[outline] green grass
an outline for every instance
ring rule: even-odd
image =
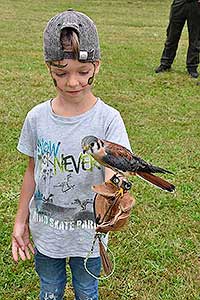
[[[25,300],[38,299],[39,283],[33,267],[33,261],[14,264],[11,257],[10,237],[23,174],[27,159],[15,150],[23,121],[27,112],[38,103],[55,95],[55,91],[43,61],[42,46],[42,33],[47,20],[56,13],[71,7],[83,11],[94,19],[98,27],[102,50],[102,66],[94,87],[94,92],[109,104],[120,110],[126,124],[133,150],[147,160],[173,171],[175,175],[166,177],[177,186],[177,192],[173,195],[162,192],[135,178],[132,193],[137,200],[128,227],[125,231],[111,234],[110,245],[116,256],[116,271],[110,279],[100,283],[100,300],[119,300],[131,299],[140,300],[200,300],[200,262],[199,258],[200,234],[200,186],[199,163],[200,123],[199,119],[200,105],[200,87],[196,85],[197,81],[189,78],[185,69],[185,62],[187,43],[187,31],[184,29],[176,59],[171,72],[158,75],[154,73],[154,68],[158,65],[163,47],[168,20],[170,1],[124,1],[98,1],[93,0],[61,1],[48,0],[44,1],[1,0],[0,11],[1,15],[0,26],[1,67],[0,112],[1,147],[0,182],[1,191],[0,212],[0,254],[0,300]],[[70,282],[66,290],[66,300],[74,299]]]

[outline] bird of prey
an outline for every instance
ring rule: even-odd
[[[89,154],[97,161],[102,165],[106,167],[110,168],[116,172],[126,177],[131,175],[135,175],[141,178],[159,188],[166,191],[171,192],[175,191],[175,186],[167,181],[153,174],[156,173],[164,173],[174,174],[169,171],[146,162],[141,158],[137,156],[130,151],[126,148],[121,145],[105,140],[98,138],[94,136],[87,136],[82,139],[81,144],[83,151]]]

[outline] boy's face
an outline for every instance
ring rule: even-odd
[[[99,72],[99,68],[100,62],[98,61],[91,63],[90,62],[84,63],[71,59],[65,59],[60,62],[56,62],[49,66],[50,73],[54,81],[57,90],[59,95],[65,99],[70,101],[75,98],[80,99],[86,96],[86,98],[90,92],[91,94],[91,86],[88,82],[89,79]]]

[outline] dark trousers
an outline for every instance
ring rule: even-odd
[[[175,58],[178,45],[182,31],[186,21],[187,21],[188,34],[189,38],[189,43],[188,47],[186,64],[187,68],[198,67],[199,62],[200,42],[200,3],[196,1],[184,3],[177,5],[175,0],[171,6],[170,18],[169,23],[167,30],[167,37],[161,59],[161,64],[167,66],[171,66]]]

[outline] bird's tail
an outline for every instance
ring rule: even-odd
[[[137,176],[141,177],[141,178],[150,183],[161,189],[169,192],[173,192],[175,191],[175,187],[174,185],[159,177],[149,173],[143,172],[137,172]]]

